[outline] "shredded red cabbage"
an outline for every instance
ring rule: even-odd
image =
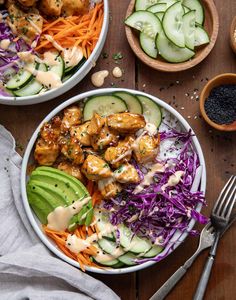
[[[117,225],[124,222],[134,233],[142,237],[148,238],[153,244],[157,244],[166,247],[169,243],[171,238],[178,229],[182,233],[186,231],[189,223],[192,218],[201,223],[205,223],[209,220],[194,209],[198,203],[206,204],[203,193],[199,191],[191,192],[192,185],[199,163],[198,157],[192,146],[191,138],[192,134],[190,131],[186,133],[178,132],[174,130],[165,132],[160,132],[161,143],[167,139],[174,139],[174,141],[181,144],[181,149],[175,158],[169,158],[162,160],[162,164],[165,165],[165,172],[156,172],[153,178],[153,182],[138,194],[134,194],[135,185],[128,185],[123,191],[110,201],[105,202],[104,207],[109,210],[113,209],[110,214],[110,220],[113,225]],[[169,177],[177,171],[184,171],[182,178],[178,184],[174,186],[169,186],[164,189],[163,186],[167,184]],[[140,166],[133,162],[140,175],[142,172]],[[196,234],[195,229],[189,233]],[[141,181],[145,175],[142,173]]]

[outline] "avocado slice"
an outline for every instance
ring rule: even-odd
[[[30,205],[39,219],[43,224],[47,224],[47,217],[49,213],[53,211],[56,207],[61,206],[69,206],[75,201],[81,198],[81,199],[90,195],[85,187],[80,181],[64,172],[50,167],[38,167],[33,171],[27,184],[27,190],[28,200]],[[92,202],[90,201],[86,206],[86,210],[92,207]],[[78,215],[73,217],[73,222],[78,219]]]

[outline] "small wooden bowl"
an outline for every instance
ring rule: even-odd
[[[214,87],[226,84],[235,84],[236,86],[236,74],[232,73],[226,73],[217,76],[210,80],[203,89],[200,96],[200,110],[203,117],[208,124],[214,128],[218,130],[225,131],[236,131],[236,120],[232,123],[227,125],[225,124],[221,125],[214,122],[207,116],[204,105],[206,100],[209,96],[210,92]]]
[[[232,21],[230,31],[230,43],[232,48],[235,53],[236,53],[236,16],[235,16]]]
[[[196,65],[200,63],[210,53],[214,46],[217,38],[219,26],[219,19],[217,10],[215,6],[214,1],[210,0],[202,0],[205,12],[205,22],[204,26],[210,37],[210,43],[206,45],[201,47],[197,50],[196,54],[193,59],[182,63],[171,63],[167,62],[160,57],[154,59],[145,54],[141,47],[139,42],[139,38],[137,34],[134,30],[127,26],[125,28],[128,41],[133,51],[138,58],[147,65],[157,70],[168,72],[173,72],[182,71],[191,68]],[[126,13],[126,18],[132,14],[134,9],[135,0],[131,0]]]

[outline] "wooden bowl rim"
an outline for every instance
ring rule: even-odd
[[[235,16],[232,21],[230,29],[230,43],[232,48],[235,53],[236,53],[236,40],[234,36],[234,33],[236,29],[236,16]]]
[[[125,28],[126,36],[130,46],[136,56],[144,63],[154,69],[165,72],[177,72],[186,70],[192,68],[198,64],[207,57],[213,48],[216,42],[218,34],[219,28],[219,18],[217,10],[213,0],[203,0],[203,6],[208,5],[209,10],[212,17],[212,33],[210,39],[210,43],[206,45],[200,55],[196,57],[191,60],[181,63],[170,63],[160,60],[152,58],[145,54],[140,45],[137,46],[134,42],[134,34],[133,29],[126,25]],[[126,18],[132,13],[135,4],[135,0],[131,0],[126,13]],[[137,53],[140,52],[140,54]]]
[[[200,110],[201,114],[206,122],[212,127],[218,130],[223,131],[236,131],[236,121],[235,121],[231,124],[226,125],[226,124],[221,125],[214,122],[207,116],[204,105],[206,100],[207,95],[206,94],[210,85],[215,84],[213,83],[220,80],[218,79],[235,78],[235,82],[236,80],[236,74],[234,73],[222,73],[224,74],[220,74],[214,77],[210,80],[208,82],[204,87],[202,91],[201,91],[199,104],[200,106]],[[219,85],[219,81],[218,84],[216,85]]]

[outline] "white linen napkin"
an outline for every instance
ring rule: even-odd
[[[21,157],[15,151],[15,142],[13,137],[4,127],[0,125],[0,299],[21,300],[47,299],[64,300],[104,299],[115,300],[120,298],[113,291],[104,284],[74,267],[55,257],[40,241],[34,232],[26,216],[20,194],[20,173]]]

